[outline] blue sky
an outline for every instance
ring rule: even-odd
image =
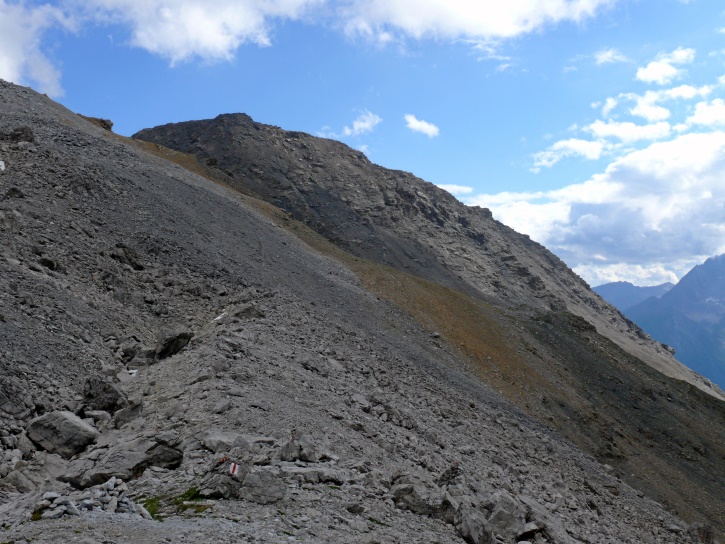
[[[491,208],[495,217],[547,246],[592,285],[621,279],[644,285],[676,280],[694,265],[725,249],[725,5],[713,0],[357,0],[60,0],[47,2],[0,0],[0,78],[34,87],[80,113],[113,119],[116,132],[127,135],[146,127],[233,112],[247,112],[257,121],[341,140],[366,152],[371,160],[384,166],[406,170],[450,190],[463,202]]]

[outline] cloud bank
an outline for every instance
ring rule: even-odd
[[[20,84],[31,83],[55,96],[62,94],[60,71],[43,51],[43,38],[50,28],[80,28],[84,25],[118,24],[129,32],[128,44],[168,60],[172,65],[191,60],[214,62],[231,60],[243,44],[272,45],[272,32],[276,23],[303,19],[307,22],[340,28],[349,35],[370,37],[383,44],[397,39],[422,39],[467,40],[480,44],[514,37],[564,21],[580,22],[597,14],[601,9],[614,4],[617,0],[563,0],[504,2],[476,2],[469,0],[59,0],[52,5],[31,3],[20,0],[0,0],[0,77]]]
[[[682,134],[668,141],[651,143],[643,149],[631,151],[616,159],[601,173],[580,184],[573,184],[557,190],[534,193],[505,193],[465,197],[466,203],[489,207],[498,219],[546,245],[593,285],[624,279],[642,284],[676,281],[677,277],[709,256],[725,253],[725,132]]]

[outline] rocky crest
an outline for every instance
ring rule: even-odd
[[[590,323],[568,312],[493,305],[342,252],[275,208],[200,174],[207,168],[178,153],[114,136],[31,90],[0,82],[0,162],[0,443],[0,521],[2,540],[152,542],[374,542],[563,543],[711,543],[723,525],[723,403],[684,383],[664,377],[596,333]],[[482,381],[479,371],[443,329],[432,333],[422,318],[393,297],[419,288],[418,295],[441,293],[465,314],[462,329],[485,321],[490,328],[474,335],[500,348],[502,368],[528,362],[563,388],[533,388],[548,425],[535,420]],[[555,431],[568,427],[580,436],[587,454]]]
[[[246,114],[225,114],[209,120],[170,124],[140,131],[133,137],[192,154],[218,171],[226,182],[287,211],[340,247],[357,256],[375,261],[498,304],[571,312],[594,324],[598,331],[643,361],[669,376],[687,381],[725,401],[725,394],[673,358],[672,354],[595,293],[558,258],[539,244],[496,221],[488,209],[464,206],[447,192],[406,172],[390,170],[371,163],[363,153],[334,140],[324,139],[255,122]]]

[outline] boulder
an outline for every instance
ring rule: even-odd
[[[512,496],[505,491],[498,490],[487,500],[483,504],[485,508],[492,511],[488,519],[488,523],[493,533],[505,539],[511,540],[517,537],[523,533],[526,525],[525,510]]]
[[[199,484],[199,493],[202,497],[212,499],[227,499],[234,498],[238,496],[242,487],[242,483],[249,471],[248,465],[234,459],[225,458],[221,461],[217,460],[213,461],[207,473],[202,479]]]
[[[287,493],[287,487],[284,482],[277,476],[268,471],[262,471],[247,474],[244,479],[239,497],[260,504],[268,504],[277,502],[284,499]]]
[[[79,453],[96,440],[99,435],[97,430],[71,412],[63,411],[55,411],[36,418],[29,423],[27,430],[28,438],[41,448],[51,453],[56,453],[67,459]]]
[[[204,434],[201,441],[204,447],[214,452],[229,452],[234,446],[234,444],[239,435],[236,433],[227,432],[216,429],[211,429]]]
[[[86,457],[82,457],[72,462],[68,472],[61,479],[77,487],[84,488],[100,484],[114,477],[124,480],[129,480],[140,476],[146,468],[153,466],[170,469],[177,468],[183,460],[183,454],[178,450],[163,443],[155,436],[148,436],[140,435],[114,444],[103,453],[96,456],[97,451]]]
[[[460,535],[468,544],[491,544],[495,541],[487,520],[483,512],[476,509],[465,506],[460,508],[456,511],[453,524]]]
[[[440,515],[443,508],[443,494],[438,487],[414,476],[403,475],[394,480],[390,493],[396,506],[402,509],[408,510],[417,514],[427,516],[436,516]]]
[[[139,400],[137,401],[132,401],[124,408],[119,410],[114,414],[113,421],[115,427],[119,429],[142,415],[143,411],[143,402]]]

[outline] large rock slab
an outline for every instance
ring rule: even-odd
[[[268,471],[261,471],[257,472],[251,472],[246,475],[243,481],[240,496],[245,499],[260,504],[271,504],[285,499],[287,495],[287,487],[284,482],[277,476]]]
[[[29,423],[27,431],[28,438],[43,449],[51,453],[55,453],[67,459],[81,452],[89,445],[94,442],[99,435],[97,430],[71,412],[63,411],[55,411],[36,418]]]
[[[138,436],[121,440],[99,455],[98,450],[85,457],[79,458],[73,462],[63,480],[68,482],[77,487],[84,488],[100,484],[113,477],[128,480],[139,477],[146,468],[153,466],[170,469],[176,468],[180,465],[184,455],[169,443],[162,434],[157,436]]]

